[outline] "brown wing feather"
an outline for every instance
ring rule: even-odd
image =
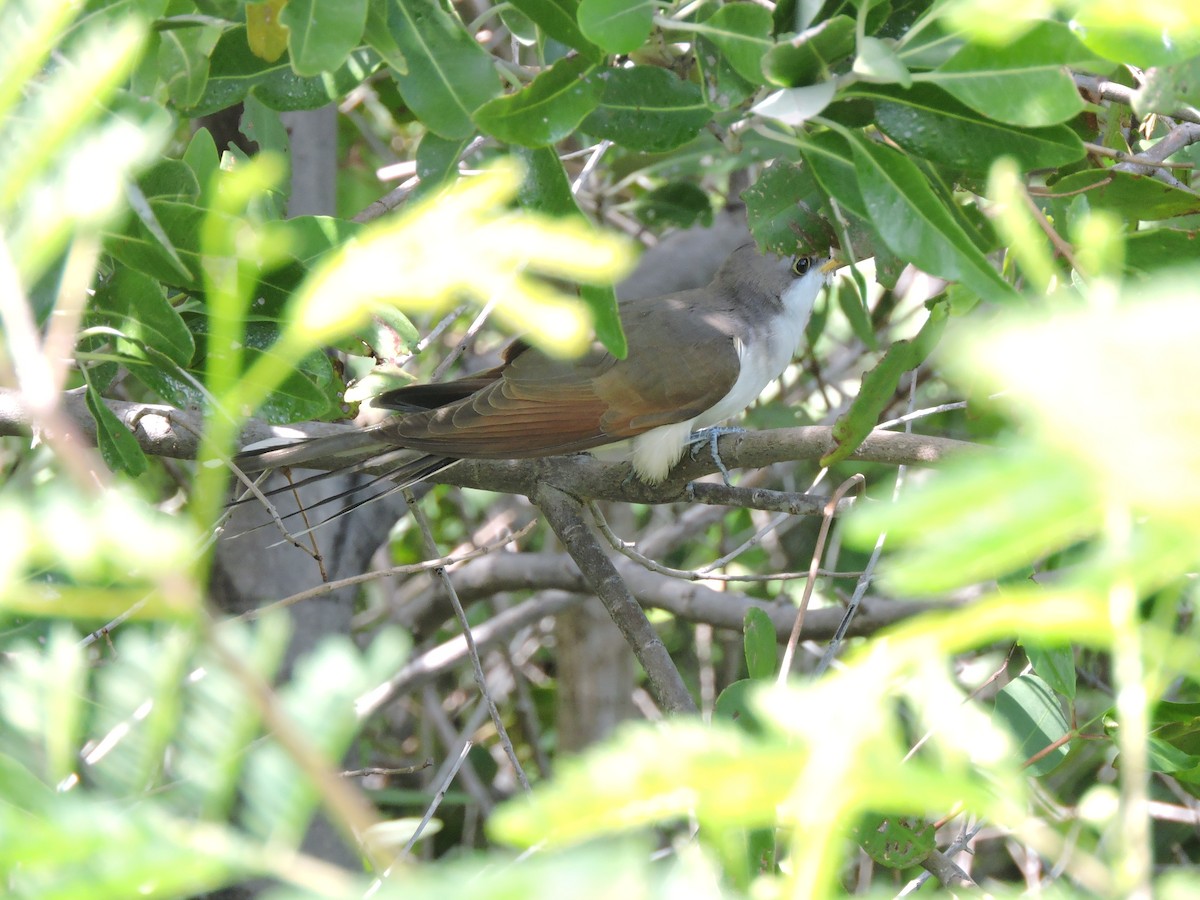
[[[701,317],[693,314],[694,298],[687,293],[621,305],[621,316],[630,343],[627,359],[617,360],[596,344],[583,358],[563,361],[532,350],[512,354],[506,364],[485,374],[499,377],[474,393],[438,409],[402,416],[374,427],[377,438],[415,450],[468,458],[522,458],[577,451],[632,437],[659,426],[689,420],[713,405],[732,388],[738,369],[737,347],[728,311],[709,307]],[[687,341],[679,340],[683,316],[687,324]]]

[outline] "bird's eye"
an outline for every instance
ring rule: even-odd
[[[800,256],[795,258],[792,263],[791,268],[792,273],[798,277],[805,275],[809,270],[812,264],[812,258]]]

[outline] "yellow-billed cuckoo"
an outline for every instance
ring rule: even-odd
[[[450,382],[402,387],[375,398],[374,405],[399,410],[401,414],[364,430],[242,454],[237,462],[246,472],[296,466],[344,455],[359,460],[371,454],[373,464],[400,448],[425,454],[406,461],[388,475],[406,484],[428,477],[463,458],[512,459],[559,455],[631,440],[632,467],[646,482],[661,482],[681,457],[694,430],[712,426],[742,411],[786,368],[801,343],[816,296],[827,278],[823,261],[811,256],[784,258],[760,254],[752,243],[735,250],[707,287],[619,304],[619,313],[628,343],[628,356],[620,361],[597,344],[581,358],[555,359],[518,340],[505,349],[500,366]]]

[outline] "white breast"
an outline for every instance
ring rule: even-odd
[[[632,465],[639,476],[650,483],[661,481],[682,456],[690,434],[695,430],[717,424],[739,413],[756,400],[763,390],[785,370],[800,345],[818,293],[825,280],[820,276],[795,280],[782,295],[783,313],[736,344],[741,368],[733,388],[710,409],[691,420],[653,429],[633,439]]]

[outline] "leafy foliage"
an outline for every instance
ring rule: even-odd
[[[525,0],[457,5],[439,0],[132,0],[125,3],[7,0],[0,12],[0,377],[46,446],[5,446],[0,504],[0,610],[5,614],[0,690],[0,884],[14,896],[181,896],[267,875],[296,896],[668,896],[834,896],[849,885],[857,845],[882,867],[929,866],[948,836],[930,824],[961,811],[996,823],[1082,896],[1170,890],[1154,865],[1199,853],[1195,838],[1149,824],[1165,802],[1200,793],[1194,594],[1200,478],[1196,334],[1200,16],[1190,0],[1131,6],[1094,0],[1020,4],[998,16],[990,0],[654,4],[640,0]],[[281,619],[216,623],[205,607],[211,531],[225,500],[227,458],[248,415],[278,423],[339,418],[367,385],[397,377],[393,349],[416,347],[427,316],[501,298],[494,320],[554,353],[577,353],[595,335],[619,355],[625,347],[611,283],[631,267],[630,243],[593,227],[686,226],[741,198],[754,240],[776,253],[837,254],[853,271],[809,327],[813,364],[830,376],[793,408],[755,411],[770,422],[835,421],[834,475],[866,470],[873,492],[845,528],[848,555],[877,593],[960,601],[855,644],[837,672],[778,686],[776,606],[752,607],[713,706],[715,721],[632,725],[492,813],[485,826],[492,844],[554,848],[516,862],[502,852],[422,866],[402,858],[361,792],[329,774],[359,731],[353,704],[396,675],[406,643],[385,630],[363,652],[330,635],[275,689],[288,632]],[[883,417],[905,411],[908,388],[924,402],[966,395],[972,407],[941,418],[943,433],[989,442],[888,504],[872,502],[892,473],[847,462]],[[339,215],[285,217],[288,136],[279,114],[333,103],[343,109]],[[115,397],[201,410],[199,462],[182,476],[182,501],[110,403]],[[319,803],[358,843],[370,876],[316,864],[294,853]],[[417,178],[400,212],[368,223],[350,199],[382,193],[372,171],[400,162]],[[57,399],[64,387],[83,392],[99,453],[74,440]],[[240,104],[253,155],[194,122]],[[441,539],[463,543],[481,513],[468,496],[435,523]],[[651,863],[641,840],[655,828],[673,844],[670,864]],[[755,537],[737,565],[770,571],[773,551]],[[659,623],[681,659],[701,645],[677,624]],[[720,537],[680,555],[697,568],[717,556]],[[1101,751],[1116,759],[1119,792],[1100,778]],[[781,578],[756,587],[758,599],[789,599]],[[403,525],[392,553],[425,553]],[[507,770],[479,752],[470,762],[502,781]],[[980,861],[985,876],[1020,883],[1002,864]],[[868,552],[887,534],[877,579]],[[517,756],[545,753],[535,734]],[[817,599],[841,608],[824,580]]]

